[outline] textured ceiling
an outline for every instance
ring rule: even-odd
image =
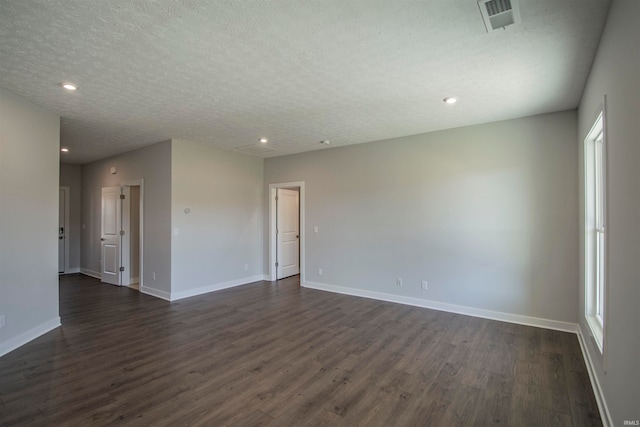
[[[171,138],[185,139],[221,148],[267,157],[327,148],[318,141],[329,138],[333,147],[575,108],[579,102],[606,16],[610,0],[520,0],[521,24],[487,34],[475,0],[276,0],[174,1],[0,0],[0,86],[61,115],[61,143],[72,151],[63,155],[64,162],[83,163]],[[270,150],[246,149],[264,135]],[[69,80],[80,87],[71,94],[57,84]],[[458,96],[459,103],[448,106],[441,101],[446,96]]]

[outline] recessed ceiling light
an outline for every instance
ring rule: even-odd
[[[269,142],[268,141],[268,139],[263,137],[263,138],[260,139],[259,142],[264,144],[265,143]]]
[[[67,82],[63,82],[59,84],[65,89],[70,90],[68,91],[73,91],[77,90],[77,86],[75,84]]]
[[[457,99],[454,97],[446,97],[442,100],[446,103],[449,104],[453,104],[457,102]]]
[[[68,148],[64,148],[64,147],[59,150],[62,152],[69,152],[69,149]]]

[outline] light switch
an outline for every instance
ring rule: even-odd
[[[174,229],[174,235],[177,236],[179,235],[179,229],[180,228],[176,227]]]
[[[318,233],[318,226],[314,226],[314,233]]]

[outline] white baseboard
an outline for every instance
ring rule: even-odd
[[[582,329],[579,324],[577,333],[580,346],[588,373],[594,394],[602,420],[603,427],[613,427],[614,425],[612,418],[605,400],[604,395],[597,376],[595,372],[595,368],[587,348],[587,339],[583,334]]]
[[[101,275],[100,272],[98,272],[80,267],[80,273],[94,278],[101,279]]]
[[[139,277],[132,277],[134,278],[130,278],[130,284],[133,283],[139,283],[140,280]]]
[[[506,322],[574,333],[578,332],[578,325],[573,323],[533,317],[462,306],[415,298],[372,291],[306,281],[300,284],[308,288],[367,298],[443,311]]]
[[[264,275],[258,275],[254,276],[224,282],[205,286],[193,289],[171,293],[171,301],[174,301],[211,292],[255,282],[264,280]]]
[[[146,286],[141,286],[139,290],[141,292],[145,294],[160,298],[167,301],[171,301],[171,293]]]
[[[66,270],[62,273],[59,273],[59,275],[64,275],[80,273],[80,268],[76,268],[78,267],[74,268],[70,268]]]
[[[0,343],[0,357],[5,355],[23,345],[60,326],[61,324],[60,317],[58,316],[31,329],[20,334],[19,335],[4,342]]]

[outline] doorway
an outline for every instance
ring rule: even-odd
[[[101,281],[105,283],[130,287],[139,291],[143,291],[143,222],[144,216],[143,211],[144,201],[143,179],[126,182],[119,186],[102,188],[101,249],[101,258],[102,262]]]
[[[299,236],[299,188],[276,189],[276,265],[276,279],[281,279],[299,274],[300,270],[299,255],[300,255]]]
[[[123,229],[124,233],[122,247],[122,264],[124,267],[122,274],[122,285],[127,286],[133,289],[140,290],[140,270],[141,248],[140,240],[141,226],[141,210],[140,185],[126,185],[122,187],[125,197],[122,208],[123,222]]]
[[[305,263],[305,240],[304,236],[305,226],[305,199],[304,182],[287,182],[289,183],[269,184],[269,280],[273,281],[300,273],[300,283],[304,282],[305,273],[304,269]]]
[[[59,187],[59,225],[58,232],[59,230],[58,253],[58,266],[59,274],[64,274],[69,271],[69,240],[70,192],[70,187]]]

